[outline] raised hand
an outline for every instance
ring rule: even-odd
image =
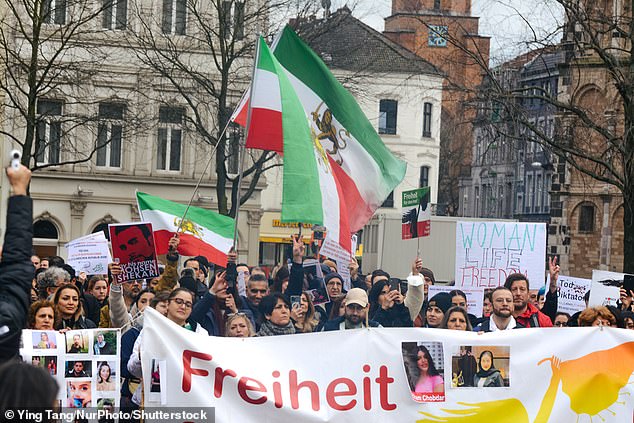
[[[290,235],[293,243],[293,262],[299,264],[303,263],[303,259],[305,252],[305,245],[299,235]]]

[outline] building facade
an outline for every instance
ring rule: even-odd
[[[5,105],[2,121],[4,132],[15,137],[13,141],[7,137],[2,145],[4,158],[11,148],[19,148],[29,130],[20,108],[26,101],[22,84],[27,85],[26,75],[11,74],[30,53],[22,47],[31,41],[31,34],[41,26],[43,43],[38,46],[40,68],[51,65],[54,71],[36,90],[34,145],[24,153],[32,155],[31,166],[34,171],[30,192],[34,202],[34,244],[37,255],[66,255],[64,244],[72,239],[106,228],[107,224],[139,220],[135,196],[137,190],[186,204],[218,210],[216,167],[218,163],[210,135],[220,132],[218,99],[197,88],[196,77],[210,84],[220,84],[221,76],[210,65],[218,53],[200,42],[202,32],[210,30],[198,24],[197,17],[208,16],[208,25],[226,29],[225,38],[246,43],[237,31],[256,33],[254,28],[243,28],[245,15],[258,8],[261,2],[230,1],[220,17],[209,4],[195,11],[185,0],[148,1],[119,0],[115,2],[44,2],[40,17],[18,8],[16,14],[4,9],[1,23],[5,32],[12,35],[6,47],[15,53],[15,59],[7,64],[16,100]],[[256,262],[262,182],[256,185],[252,196],[240,211],[238,243],[241,259]],[[243,65],[250,57],[236,57],[231,80],[223,93],[229,103],[236,104],[249,79],[248,67]],[[168,58],[186,58],[188,69],[169,73],[149,63],[159,57]],[[2,219],[6,213],[6,203],[2,202]],[[25,24],[26,32],[13,30]],[[8,186],[3,182],[3,193],[6,197]],[[228,156],[226,166],[236,159]],[[61,48],[62,41],[69,42],[67,47]],[[267,22],[256,23],[263,29]],[[57,52],[56,60],[49,58]]]
[[[474,91],[483,81],[484,69],[488,68],[490,38],[479,34],[479,18],[472,15],[471,0],[393,0],[391,15],[385,19],[385,35],[391,39],[434,65],[446,75],[443,85],[441,143],[441,170],[438,214],[454,215],[458,213],[459,199],[458,178],[469,174],[472,155],[473,125],[476,113],[470,102]]]

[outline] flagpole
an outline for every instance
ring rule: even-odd
[[[256,81],[255,80],[255,75],[259,58],[261,37],[258,33],[257,37],[256,52],[253,65],[251,83],[249,89],[249,100],[247,112],[247,119],[245,131],[244,143],[241,142],[241,147],[239,150],[239,159],[240,163],[239,166],[238,185],[236,213],[234,219],[234,227],[233,248],[236,252],[237,250],[238,224],[241,201],[241,187],[246,149],[246,141],[249,135],[252,113],[252,95]]]
[[[219,142],[217,142],[211,152],[210,157],[206,165],[195,186],[186,208],[182,216],[176,232],[180,233],[187,213],[193,201],[193,199],[211,162],[218,147]],[[220,134],[218,140],[222,139],[226,132],[230,123],[230,120],[228,120]]]

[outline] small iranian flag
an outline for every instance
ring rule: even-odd
[[[187,256],[196,256],[201,255],[207,258],[210,262],[222,266],[226,266],[227,260],[227,255],[233,244],[234,226],[234,219],[205,209],[190,206],[182,225],[181,220],[187,206],[137,191],[137,201],[142,221],[152,222],[157,253],[165,255],[168,251],[168,242],[181,225],[180,240],[178,250],[180,254]]]
[[[321,60],[290,28],[286,27],[277,41],[273,55],[261,38],[250,100],[243,99],[232,119],[239,124],[249,123],[247,147],[283,152],[283,196],[281,217],[283,222],[302,222],[323,225],[327,230],[321,253],[346,262],[351,256],[351,234],[361,229],[404,177],[406,165],[391,154],[352,96],[336,79]],[[249,102],[251,106],[251,116],[248,120]]]

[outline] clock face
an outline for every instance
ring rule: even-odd
[[[447,47],[447,39],[445,38],[448,33],[448,26],[433,25],[429,25],[428,44],[429,46],[438,47]]]

